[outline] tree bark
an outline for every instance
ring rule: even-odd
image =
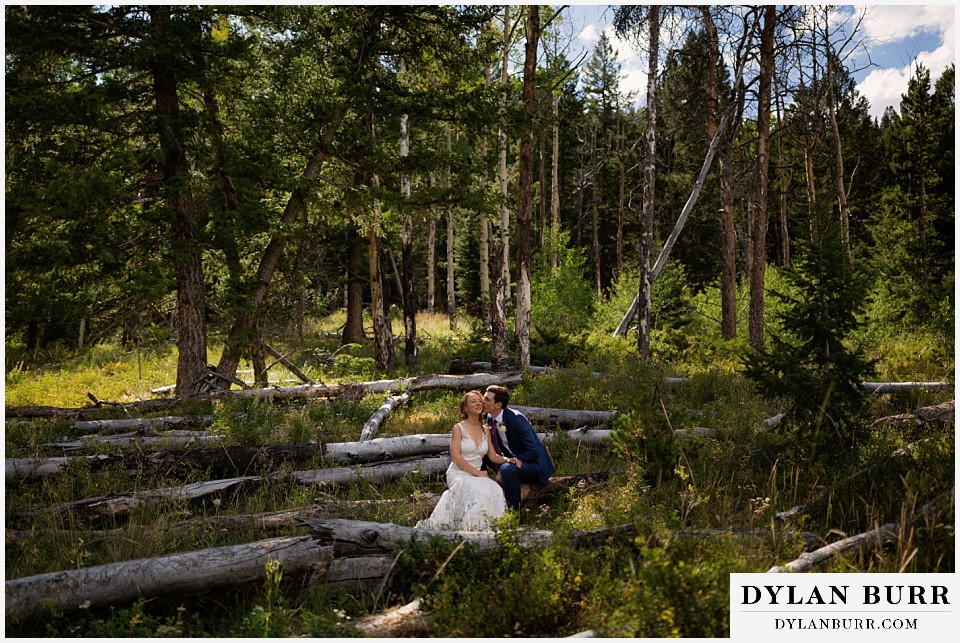
[[[353,623],[353,627],[363,635],[369,637],[387,637],[391,638],[408,637],[423,637],[428,634],[429,628],[421,608],[421,599],[417,599],[407,604],[391,608],[382,612],[359,619]]]
[[[509,47],[511,38],[510,13],[510,6],[505,4],[503,15],[503,41],[501,53],[501,88],[499,100],[499,118],[500,122],[498,137],[498,180],[500,192],[500,241],[502,260],[499,266],[501,271],[497,278],[498,282],[502,276],[503,282],[504,299],[509,300],[511,287],[510,270],[510,212],[508,202],[507,157],[506,104],[509,85]]]
[[[351,226],[347,233],[347,316],[341,338],[341,344],[362,344],[366,338],[363,325],[363,292],[364,288],[363,265],[363,243],[361,237]]]
[[[405,363],[411,370],[416,371],[418,367],[418,357],[416,315],[416,300],[413,249],[413,218],[409,207],[404,207],[403,216],[403,224],[401,233],[403,284],[402,292],[405,344]],[[401,115],[400,124],[401,128],[400,151],[401,162],[409,156],[410,146],[410,130],[409,115],[405,113]],[[409,173],[405,171],[401,173],[400,182],[401,199],[408,202],[411,194],[411,178]],[[401,74],[406,71],[405,60],[401,59]]]
[[[764,17],[760,45],[760,64],[757,129],[757,155],[751,199],[751,210],[752,262],[750,267],[749,344],[754,350],[761,351],[765,348],[764,327],[764,286],[766,263],[766,242],[767,230],[770,115],[772,84],[774,65],[774,39],[777,20],[777,6],[767,5],[762,8]]]
[[[363,426],[360,437],[361,442],[371,440],[379,430],[382,424],[396,407],[401,406],[410,400],[410,393],[407,392],[400,395],[388,397],[378,410],[371,417]]]
[[[493,297],[491,304],[491,363],[494,371],[506,371],[509,367],[509,353],[506,314],[506,288],[502,266],[504,259],[504,246],[502,242],[494,243],[492,274],[496,276],[494,284]]]
[[[310,571],[325,575],[333,562],[332,548],[320,544],[311,535],[269,539],[253,543],[174,554],[155,558],[126,561],[81,569],[55,572],[5,581],[5,615],[8,620],[17,621],[46,614],[50,610],[65,612],[116,605],[141,599],[180,593],[193,593],[263,580],[267,573],[267,564],[275,560],[287,575]]]
[[[162,157],[162,172],[166,192],[165,201],[172,213],[170,232],[170,251],[177,287],[176,298],[177,340],[178,354],[176,391],[179,396],[202,392],[207,386],[207,361],[205,293],[201,253],[200,232],[204,218],[194,207],[189,164],[184,147],[183,123],[180,110],[176,61],[168,60],[163,53],[158,53],[150,63],[155,101],[157,131]],[[168,39],[167,30],[171,19],[169,7],[153,6],[148,9],[156,38],[160,42]]]
[[[655,205],[657,109],[657,84],[659,51],[660,7],[652,4],[649,8],[649,49],[646,122],[642,223],[642,229],[640,243],[640,270],[637,313],[638,319],[638,332],[637,345],[638,353],[642,359],[649,359],[651,352],[650,342],[651,324],[651,290],[653,282],[650,263],[653,244]]]
[[[389,316],[384,300],[383,281],[380,260],[380,241],[376,228],[372,228],[368,234],[368,259],[370,279],[371,299],[371,314],[373,325],[375,349],[375,361],[379,370],[384,371],[392,367],[394,362],[394,354],[392,332]]]
[[[437,277],[436,250],[436,235],[437,219],[436,206],[431,203],[429,207],[428,249],[427,272],[428,281],[427,306],[428,311],[432,314],[436,311],[436,281]],[[431,171],[428,178],[428,183],[431,193],[435,185],[435,177]]]
[[[560,229],[560,192],[559,169],[559,93],[555,93],[552,98],[552,108],[554,120],[552,131],[553,138],[552,143],[551,194],[551,228],[553,242],[556,245]],[[550,263],[552,269],[556,270],[558,266],[558,249],[555,245],[551,248]]]
[[[299,471],[271,476],[243,476],[227,479],[207,481],[174,487],[131,492],[78,500],[50,507],[30,507],[24,510],[24,515],[35,515],[47,512],[58,514],[71,513],[77,518],[114,518],[163,503],[193,501],[209,497],[223,497],[259,488],[268,478],[305,486],[324,485],[340,486],[354,484],[359,481],[384,482],[413,473],[429,478],[437,478],[444,474],[449,463],[449,456],[442,455],[403,461],[391,461],[364,465]]]
[[[539,36],[539,5],[529,5],[527,9],[525,57],[522,95],[525,115],[522,123],[519,159],[519,179],[520,201],[517,220],[517,304],[516,312],[517,364],[520,369],[527,368],[530,364],[532,250],[531,245],[533,214],[533,125],[536,115],[536,66]]]
[[[486,208],[482,205],[479,209],[480,268],[480,309],[485,329],[490,327],[491,284],[490,275],[490,222]],[[489,148],[488,131],[484,130],[481,134],[480,147],[481,166],[483,169],[480,174],[479,178],[481,194],[486,194],[488,188],[487,183],[486,165]],[[487,65],[484,70],[485,84],[489,86],[491,82],[491,68]]]
[[[437,537],[450,541],[464,540],[482,550],[496,549],[498,544],[495,532],[448,531],[408,527],[395,524],[343,519],[314,519],[306,518],[301,521],[308,526],[321,544],[332,545],[335,555],[362,555],[390,553],[408,545],[412,539],[426,540],[431,537]],[[540,530],[524,530],[519,536],[519,544],[523,547],[534,547],[546,544],[553,537],[553,532]]]

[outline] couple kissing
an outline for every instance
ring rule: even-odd
[[[491,529],[492,521],[505,513],[507,508],[520,511],[521,483],[545,484],[555,470],[548,453],[525,416],[509,408],[509,392],[504,386],[490,385],[483,394],[476,390],[465,393],[460,402],[461,419],[451,430],[450,455],[451,461],[446,473],[447,488],[430,517],[417,523],[416,528],[464,531],[486,531]],[[496,482],[490,477],[488,471],[496,472]]]

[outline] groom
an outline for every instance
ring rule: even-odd
[[[508,408],[509,392],[504,386],[492,385],[485,390],[483,409],[490,416],[491,434],[496,449],[501,455],[518,458],[519,464],[509,463],[501,465],[497,476],[503,488],[507,506],[519,511],[521,496],[520,483],[544,484],[556,470],[546,450],[526,417]]]

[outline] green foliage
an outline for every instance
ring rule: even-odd
[[[537,253],[532,278],[531,293],[532,307],[531,314],[533,330],[547,343],[555,342],[562,336],[577,338],[586,331],[585,322],[592,316],[596,300],[595,291],[584,275],[586,262],[583,252],[570,247],[569,233],[561,230],[556,233],[548,232],[547,238],[541,251]],[[556,268],[552,267],[550,262],[552,255],[556,255]]]
[[[788,425],[793,427],[800,449],[829,458],[849,455],[860,435],[865,394],[859,385],[873,370],[873,365],[865,358],[862,348],[848,346],[850,335],[863,323],[859,316],[865,304],[867,285],[863,273],[854,273],[836,225],[819,218],[814,238],[808,243],[801,242],[792,267],[783,272],[793,292],[776,291],[774,295],[784,306],[780,320],[781,334],[772,336],[771,349],[745,356],[745,372],[765,394],[787,398],[790,403]]]

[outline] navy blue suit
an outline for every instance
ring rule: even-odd
[[[529,420],[521,414],[505,407],[502,413],[502,423],[509,447],[509,452],[501,455],[517,457],[522,463],[522,467],[519,468],[512,464],[505,464],[500,467],[501,480],[507,505],[517,510],[520,508],[520,482],[544,484],[556,470],[544,446],[536,434]]]

